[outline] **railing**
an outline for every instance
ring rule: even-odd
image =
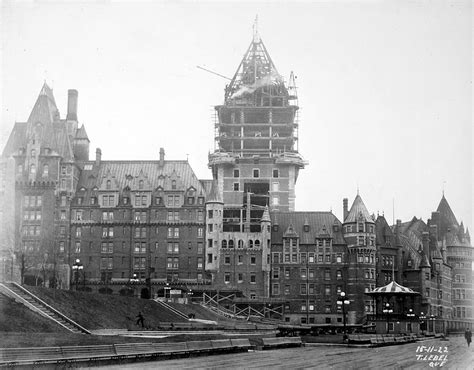
[[[388,321],[386,320],[392,321],[396,320],[407,321],[420,321],[420,320],[418,316],[407,316],[406,314],[388,313],[390,314],[382,313],[380,314],[375,314],[367,315],[366,317],[368,321]]]

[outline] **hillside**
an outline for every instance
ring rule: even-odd
[[[136,316],[140,311],[145,319],[145,326],[153,328],[159,327],[161,322],[182,322],[186,320],[163,308],[153,301],[130,297],[126,297],[114,295],[106,295],[95,293],[81,292],[34,287],[26,286],[27,289],[50,305],[81,325],[88,329],[108,329],[112,328],[121,329],[139,329],[135,324]]]
[[[15,332],[42,333],[63,332],[67,332],[67,330],[62,328],[61,326],[35,312],[32,311],[20,303],[15,302],[14,300],[0,293],[0,333]]]

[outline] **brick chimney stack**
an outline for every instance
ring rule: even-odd
[[[159,157],[159,163],[160,167],[163,167],[164,165],[165,153],[164,148],[160,148]]]
[[[73,89],[69,89],[71,90],[68,90],[68,98],[67,111],[67,115],[66,119],[68,120],[77,121],[77,117],[78,99],[78,91]]]
[[[344,223],[348,215],[348,200],[347,198],[343,198],[343,221]]]
[[[97,148],[96,151],[96,157],[95,162],[96,166],[100,166],[102,153],[100,148]]]

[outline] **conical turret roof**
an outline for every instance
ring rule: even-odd
[[[352,222],[356,222],[361,219],[365,221],[366,222],[374,222],[369,213],[363,201],[359,194],[358,193],[345,220],[344,219],[344,223]]]
[[[77,131],[75,137],[76,139],[80,139],[90,141],[89,139],[84,125],[82,125]]]
[[[446,225],[454,226],[458,227],[459,225],[453,212],[444,195],[444,193],[436,211],[439,212],[441,217]]]

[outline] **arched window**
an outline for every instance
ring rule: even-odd
[[[36,168],[35,164],[31,164],[30,168],[30,172],[31,174],[35,174],[36,172]]]
[[[227,248],[227,240],[222,240],[222,248]]]
[[[139,182],[139,190],[142,190],[144,186],[144,182],[145,181],[141,180]]]
[[[248,243],[249,243],[249,248],[253,248],[253,240],[250,239]]]
[[[107,180],[106,185],[106,189],[109,190],[111,189],[111,180]]]
[[[239,239],[241,240],[238,240],[238,248],[243,248],[244,244],[243,240]]]
[[[258,240],[255,240],[255,247],[258,248],[260,247],[260,240],[256,239]]]
[[[234,248],[234,242],[231,238],[228,243],[229,248]]]
[[[172,190],[175,190],[176,188],[176,180],[172,180]]]
[[[49,168],[48,164],[45,164],[43,167],[43,176],[48,176],[49,172]]]

